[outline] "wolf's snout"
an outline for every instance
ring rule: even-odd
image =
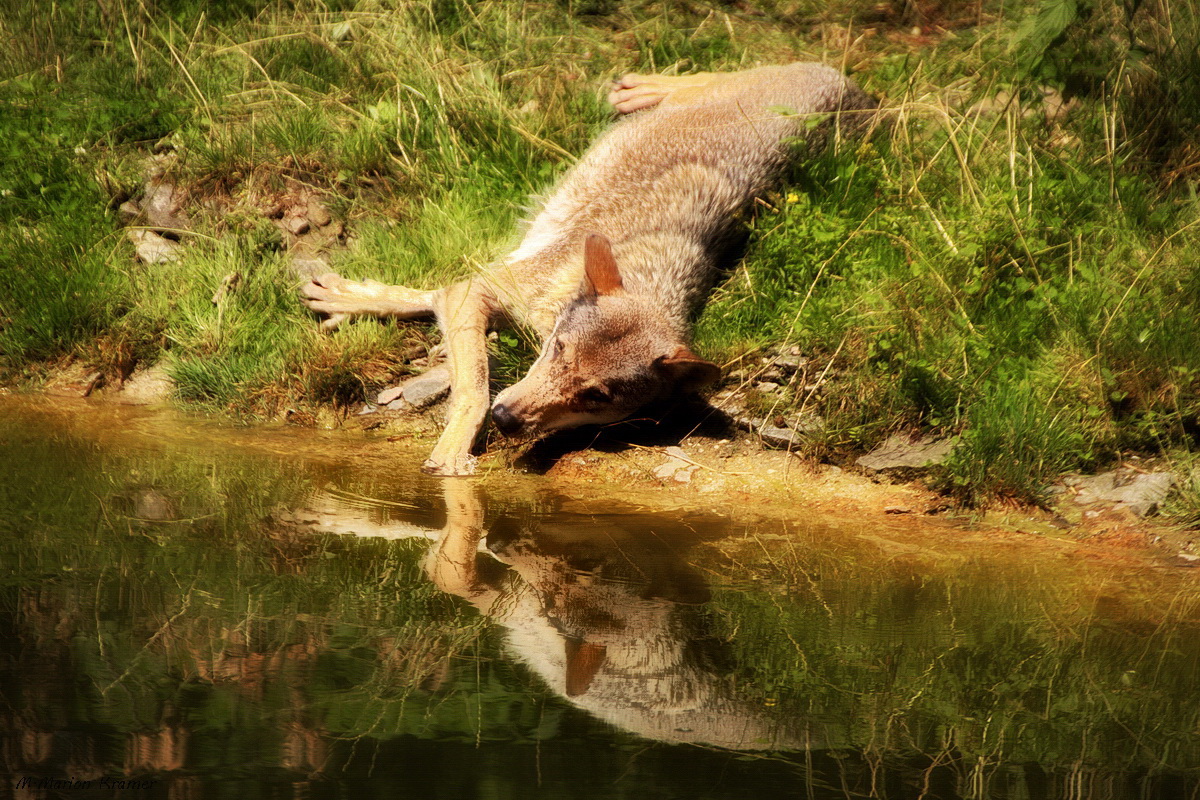
[[[519,417],[511,412],[505,405],[500,404],[493,407],[491,413],[493,422],[499,431],[505,435],[512,435],[518,432],[522,428],[522,423]]]

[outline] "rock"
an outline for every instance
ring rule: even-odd
[[[807,365],[808,359],[797,354],[790,353],[786,354],[778,354],[763,361],[769,364],[789,372],[795,372]]]
[[[399,386],[399,396],[388,402],[388,408],[394,408],[397,400],[403,400],[404,404],[410,407],[418,409],[432,405],[446,395],[450,389],[450,371],[444,367],[435,367],[420,375],[409,379]]]
[[[757,432],[764,443],[770,446],[785,449],[789,449],[799,446],[803,441],[804,437],[820,433],[825,429],[825,422],[819,415],[809,412],[804,412],[785,426],[776,425],[767,420],[753,420],[751,429]]]
[[[928,436],[924,436],[914,441],[903,435],[893,435],[872,452],[857,459],[858,466],[873,472],[883,472],[905,470],[921,470],[943,463],[953,450],[955,443],[952,439],[938,439]]]
[[[326,208],[315,199],[310,199],[307,206],[307,217],[310,222],[319,227],[324,227],[330,224],[332,217]]]
[[[298,236],[302,235],[308,232],[310,228],[309,220],[302,216],[294,216],[289,218],[286,224],[287,230],[292,234]]]
[[[124,382],[122,389],[113,396],[116,402],[129,405],[151,405],[165,402],[170,398],[174,385],[165,368],[161,363],[148,368],[136,370],[130,378]]]
[[[296,242],[289,250],[293,269],[300,278],[313,278],[331,271],[331,265],[328,255],[308,242],[302,240]]]
[[[392,402],[400,398],[403,388],[400,384],[392,387],[385,389],[378,393],[376,400],[376,404],[382,406],[387,406]]]
[[[788,449],[801,443],[801,437],[794,431],[789,428],[769,425],[763,425],[757,431],[764,443],[774,447]]]
[[[165,238],[151,230],[141,229],[132,229],[127,231],[126,235],[134,245],[137,258],[144,263],[149,264],[171,263],[179,259],[182,246],[177,242]]]
[[[1068,476],[1061,481],[1072,491],[1074,502],[1081,505],[1089,505],[1097,503],[1108,503],[1131,512],[1136,516],[1143,517],[1153,513],[1175,483],[1174,476],[1168,472],[1154,472],[1146,473],[1122,468],[1117,470],[1092,476]]]
[[[130,200],[121,204],[118,209],[118,217],[123,225],[130,225],[141,216],[141,208],[135,201]]]
[[[811,412],[803,412],[790,423],[790,427],[794,430],[806,435],[812,435],[823,433],[826,428],[825,420],[818,414]]]
[[[668,460],[654,470],[654,476],[662,480],[671,480],[682,483],[690,482],[695,472],[699,469],[699,465],[691,461],[681,447],[673,446],[665,449],[665,454],[669,456]]]
[[[145,192],[140,206],[149,227],[162,231],[182,231],[190,229],[191,221],[187,214],[181,210],[187,194],[160,177],[153,177],[147,182]]]

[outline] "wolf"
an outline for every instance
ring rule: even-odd
[[[504,435],[534,437],[575,426],[615,422],[665,395],[699,389],[720,378],[720,367],[691,350],[691,325],[745,228],[739,216],[778,179],[792,151],[791,143],[833,118],[837,122],[849,112],[869,112],[877,102],[839,71],[819,63],[798,63],[733,72],[670,76],[628,74],[615,83],[608,99],[621,117],[568,171],[528,222],[515,250],[478,274],[437,290],[421,290],[371,281],[351,281],[331,272],[312,280],[300,289],[304,304],[325,317],[326,331],[353,317],[435,318],[442,330],[451,374],[451,399],[444,431],[422,469],[444,476],[472,475],[477,463],[471,451],[489,412],[486,336],[491,325],[514,324],[533,330],[541,341],[540,354],[524,378],[499,393],[490,407],[493,424]]]

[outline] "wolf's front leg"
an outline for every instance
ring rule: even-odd
[[[361,282],[348,280],[334,273],[328,273],[311,280],[300,289],[302,300],[307,307],[327,317],[322,323],[323,330],[333,330],[349,317],[363,316],[410,318],[433,315],[435,292],[387,284],[371,280]]]
[[[434,304],[439,325],[443,332],[451,374],[451,397],[446,426],[430,457],[423,465],[423,471],[444,476],[460,476],[474,474],[477,461],[471,450],[485,420],[489,406],[486,332],[493,302],[492,296],[475,282],[468,280],[449,286],[437,293]]]

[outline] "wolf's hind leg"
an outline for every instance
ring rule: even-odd
[[[730,79],[732,74],[703,73],[681,76],[645,75],[630,73],[616,81],[608,96],[608,101],[619,112],[624,114],[655,106],[669,96],[677,94],[681,96],[689,95]]]
[[[328,331],[334,329],[348,318],[359,316],[410,318],[434,315],[435,291],[418,290],[369,280],[360,282],[348,280],[334,273],[328,273],[311,280],[300,288],[303,303],[312,310],[326,316],[321,328]]]

